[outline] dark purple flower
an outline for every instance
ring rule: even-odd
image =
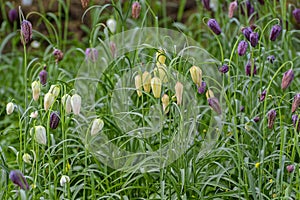
[[[253,68],[253,72],[252,69],[252,65],[251,61],[248,61],[245,67],[245,71],[247,76],[250,76],[258,74],[257,73],[256,65],[254,63]]]
[[[241,106],[240,108],[240,112],[244,112],[245,109],[244,106]]]
[[[264,101],[266,96],[266,90],[264,90],[261,94],[259,99],[260,101]]]
[[[267,60],[272,64],[273,64],[275,60],[275,56],[273,55],[271,55],[267,57]]]
[[[30,22],[27,20],[23,20],[21,24],[21,40],[23,44],[27,44],[28,42],[32,40],[32,26],[31,22]]]
[[[293,172],[295,167],[293,166],[295,165],[288,165],[286,168],[289,173],[292,173]]]
[[[294,127],[298,129],[299,132],[300,130],[300,120],[298,121],[298,117],[298,116],[299,115],[296,114],[292,115],[292,122]],[[298,122],[298,124],[297,126],[297,120]]]
[[[202,81],[201,84],[202,85],[198,87],[198,93],[201,94],[205,93],[206,89],[206,82]]]
[[[224,74],[228,72],[229,70],[228,64],[227,66],[226,64],[220,67],[219,68],[218,70],[222,73]]]
[[[260,121],[260,117],[259,116],[255,116],[257,117],[254,117],[253,121],[256,122],[256,123]]]
[[[20,187],[21,189],[25,190],[29,190],[29,186],[26,179],[22,173],[21,171],[17,170],[13,170],[11,171],[10,172],[9,177],[12,182]]]
[[[202,0],[202,3],[205,9],[210,10],[210,0]]]
[[[241,5],[241,11],[242,15],[248,14],[247,15],[247,16],[251,16],[254,12],[254,8],[251,4],[249,0],[247,0],[246,3],[246,12],[244,9],[245,6],[243,5]]]
[[[274,110],[272,110],[268,112],[268,128],[271,129],[272,129],[276,118],[276,111]]]
[[[12,22],[16,20],[17,20],[18,16],[18,14],[17,10],[13,8],[13,9],[10,10],[8,14],[9,21]]]
[[[208,103],[211,108],[219,115],[223,112],[222,111],[218,100],[216,97],[212,97],[208,99]]]
[[[139,17],[141,9],[141,7],[140,3],[136,1],[136,3],[135,1],[132,5],[132,16],[135,20],[136,19]]]
[[[252,47],[254,47],[258,44],[258,40],[259,36],[258,33],[254,32],[253,31],[250,35],[250,43]]]
[[[56,129],[58,126],[60,119],[59,112],[52,112],[50,115],[50,128],[52,129]]]
[[[298,8],[294,10],[293,11],[292,13],[295,19],[298,24],[300,23],[300,9]]]
[[[292,105],[292,113],[296,111],[298,108],[300,104],[300,93],[299,93],[295,95],[294,98]]]
[[[45,65],[43,69],[39,74],[40,82],[43,86],[46,85],[47,81],[47,71],[46,70],[47,66]]]
[[[219,25],[215,19],[209,19],[207,23],[207,24],[212,31],[217,35],[220,35],[221,33],[221,29]]]
[[[294,78],[294,74],[292,69],[291,69],[287,71],[286,71],[283,76],[281,86],[282,89],[284,90],[290,85]]]
[[[241,56],[245,55],[246,52],[248,47],[248,43],[246,41],[242,40],[242,42],[241,40],[238,46],[238,55]]]
[[[55,59],[56,63],[57,63],[63,59],[64,55],[62,51],[58,49],[54,49],[53,54],[56,60]]]
[[[251,28],[249,27],[244,27],[242,30],[243,35],[245,36],[248,41],[250,41],[250,34],[253,32]]]
[[[98,58],[98,50],[95,48],[87,48],[85,52],[86,60],[89,60],[93,62],[96,62]]]
[[[282,29],[280,25],[274,25],[271,30],[270,35],[270,39],[271,41],[275,41],[280,34]]]

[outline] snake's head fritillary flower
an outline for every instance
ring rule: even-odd
[[[142,96],[142,79],[141,74],[140,76],[139,74],[135,76],[135,85],[137,93],[139,97]]]
[[[245,71],[247,76],[252,76],[257,74],[257,71],[256,66],[254,63],[253,68],[252,70],[252,62],[250,61],[248,61],[245,67]]]
[[[49,90],[48,93],[50,93],[54,95],[56,97],[58,97],[60,92],[60,88],[59,85],[51,85]]]
[[[161,99],[163,108],[164,114],[167,114],[169,111],[169,107],[168,109],[169,103],[169,96],[166,94],[165,93]]]
[[[111,33],[115,33],[116,31],[117,23],[115,19],[110,18],[110,20],[109,18],[106,22],[106,24]]]
[[[300,9],[299,8],[295,8],[297,9],[294,9],[292,13],[297,23],[300,24]]]
[[[212,9],[210,7],[210,0],[202,0],[203,7],[207,10],[208,10]]]
[[[193,81],[197,86],[197,87],[201,86],[202,80],[202,71],[199,67],[195,66],[192,66],[189,71],[190,71],[191,76]]]
[[[220,67],[219,68],[218,70],[222,73],[224,74],[228,72],[229,70],[228,64],[227,66],[226,64]]]
[[[276,118],[276,111],[274,110],[272,110],[268,112],[268,128],[271,129],[272,129]]]
[[[296,111],[298,108],[300,104],[300,93],[299,93],[295,95],[294,98],[292,105],[292,113]]]
[[[43,126],[39,125],[40,126],[35,126],[35,136],[37,143],[44,145],[48,144],[47,143],[46,130]]]
[[[261,102],[265,100],[266,94],[266,90],[263,90],[259,98],[259,102],[260,100]]]
[[[212,108],[219,116],[222,112],[218,99],[215,97],[210,97],[212,98],[208,98],[208,103],[211,108]]]
[[[294,73],[292,69],[291,69],[287,71],[286,71],[283,76],[281,86],[282,89],[284,90],[290,85],[294,78]]]
[[[93,136],[95,135],[103,129],[104,125],[104,123],[102,119],[96,118],[98,119],[94,119],[92,124],[91,131],[91,135]]]
[[[58,126],[60,119],[59,112],[52,112],[50,115],[50,121],[49,125],[50,123],[50,128],[52,129],[56,129]]]
[[[258,116],[257,116],[253,118],[253,121],[257,123],[258,122],[260,121],[260,117]]]
[[[31,22],[27,20],[23,20],[21,24],[21,40],[23,44],[25,44],[29,43],[32,39],[32,26]]]
[[[23,154],[22,158],[25,163],[30,164],[31,164],[31,160],[33,159],[31,155],[27,153]]]
[[[222,32],[220,27],[218,23],[215,19],[209,19],[207,23],[208,27],[217,35],[220,35],[221,33]]]
[[[135,1],[132,5],[132,16],[135,20],[136,19],[139,17],[141,10],[141,4],[140,3],[136,1],[136,3]]]
[[[251,28],[249,27],[244,27],[243,29],[242,27],[242,32],[244,36],[245,36],[248,41],[250,41],[250,34],[253,32]]]
[[[259,36],[257,32],[252,32],[250,35],[250,43],[252,47],[256,47],[256,46],[258,43]]]
[[[145,71],[142,75],[142,80],[143,88],[145,92],[149,93],[151,89],[151,78],[152,78],[150,73],[147,71]]]
[[[69,94],[65,94],[62,98],[61,101],[64,108],[66,112],[66,114],[70,114],[72,110],[71,101],[71,96]]]
[[[75,115],[79,115],[81,107],[81,96],[77,95],[79,94],[74,94],[71,98],[71,105],[73,112]]]
[[[282,29],[280,25],[274,25],[271,30],[270,35],[270,39],[271,41],[275,41],[278,37],[280,34]]]
[[[8,14],[9,21],[12,22],[16,21],[18,17],[18,13],[16,9],[14,8],[10,10]]]
[[[168,78],[167,69],[165,64],[156,63],[157,67],[155,67],[153,71],[155,76],[161,78],[159,79],[163,82],[161,83],[165,83],[168,82]]]
[[[17,170],[11,170],[9,174],[9,178],[14,184],[18,185],[21,189],[25,190],[29,190],[29,186],[27,181],[25,177],[21,171]]]
[[[292,173],[293,172],[295,168],[294,165],[288,165],[286,168],[289,173]]]
[[[45,94],[44,99],[44,109],[47,111],[53,104],[55,100],[55,96],[51,93],[47,92],[49,93]]]
[[[155,98],[160,98],[161,92],[162,83],[160,79],[161,78],[155,77],[151,79],[151,86],[153,94]]]
[[[243,40],[239,42],[238,48],[237,52],[238,50],[238,55],[241,56],[245,55],[248,47],[248,43],[245,41]]]
[[[60,180],[60,185],[63,187],[65,184],[70,182],[70,180],[69,176],[65,175],[62,175],[61,179]]]
[[[87,62],[88,61],[96,62],[98,58],[98,50],[95,48],[87,48],[85,52],[85,56]]]
[[[34,83],[33,81],[31,85],[32,89],[32,94],[34,101],[38,101],[40,94],[40,83],[38,81],[34,81]]]
[[[7,103],[6,107],[6,111],[7,115],[9,115],[13,113],[15,105],[14,107],[14,104],[12,102],[8,102],[10,103]]]
[[[55,58],[56,63],[57,63],[63,59],[64,55],[62,51],[58,49],[54,49],[53,54]]]
[[[43,86],[46,85],[47,81],[47,76],[48,74],[46,70],[47,68],[46,64],[43,69],[39,74],[40,82]]]
[[[202,81],[200,86],[198,86],[198,93],[200,94],[204,94],[206,90],[206,86],[207,86],[206,82]]]
[[[275,60],[275,56],[273,55],[271,55],[267,57],[267,60],[272,64],[273,64]]]
[[[237,1],[234,1],[229,4],[228,13],[228,17],[231,18],[233,17],[235,9],[236,10],[238,6],[238,5]]]
[[[177,101],[177,105],[181,105],[182,101],[183,91],[183,84],[181,82],[177,82],[175,86],[175,94]]]

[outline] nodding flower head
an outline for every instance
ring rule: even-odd
[[[43,86],[46,85],[47,81],[47,76],[48,74],[46,70],[47,66],[45,65],[43,69],[39,74],[40,82]]]
[[[140,76],[139,74],[135,76],[135,85],[137,93],[139,97],[142,96],[142,79],[141,74]]]
[[[292,13],[297,23],[300,24],[300,9],[298,8],[294,10],[293,11]]]
[[[245,41],[243,40],[239,42],[238,48],[237,52],[238,50],[238,55],[241,56],[245,55],[248,47],[248,43]]]
[[[31,22],[30,22],[27,20],[23,20],[21,24],[21,40],[23,44],[26,44],[32,40],[32,26]]]
[[[52,129],[56,129],[58,126],[60,119],[59,112],[52,112],[50,115],[50,128]]]
[[[16,9],[14,8],[10,10],[8,14],[9,21],[12,22],[16,21],[18,17],[18,13]]]
[[[256,66],[254,63],[253,68],[252,70],[252,62],[250,61],[248,61],[245,67],[245,71],[247,76],[252,76],[257,74],[257,71]]]
[[[272,64],[273,64],[275,60],[275,56],[273,55],[271,55],[267,57],[267,60]]]
[[[79,115],[81,107],[81,96],[77,95],[79,94],[74,94],[71,98],[71,105],[74,115]]]
[[[218,99],[215,97],[210,97],[212,98],[208,98],[208,103],[211,108],[212,108],[219,116],[222,112]]]
[[[206,82],[202,81],[200,86],[198,86],[198,93],[200,94],[204,94],[206,90],[206,86],[207,86]]]
[[[136,3],[135,1],[132,5],[132,16],[135,20],[136,19],[139,17],[141,9],[141,7],[140,3],[136,1]]]
[[[177,102],[177,105],[181,105],[182,101],[183,91],[183,84],[181,82],[177,82],[175,86],[175,94]]]
[[[250,41],[250,34],[253,32],[251,28],[249,27],[244,27],[242,30],[243,35],[245,36],[248,41]]]
[[[294,165],[288,165],[286,168],[289,173],[292,173],[293,172],[295,168]]]
[[[264,101],[266,96],[266,90],[263,90],[263,91],[260,96],[259,101]]]
[[[58,49],[54,49],[53,54],[55,58],[56,63],[57,63],[63,59],[64,55],[62,51]]]
[[[151,79],[151,86],[153,94],[155,98],[160,98],[161,92],[162,83],[160,79],[161,78],[155,77]]]
[[[221,30],[220,26],[219,25],[215,19],[209,19],[207,23],[207,24],[212,31],[217,35],[220,35],[222,31]]]
[[[202,71],[199,67],[195,66],[192,66],[189,71],[190,71],[191,76],[194,83],[199,87],[201,85],[202,79]]]
[[[299,93],[295,95],[294,98],[292,105],[292,113],[296,111],[298,108],[300,104],[300,93]]]
[[[219,68],[218,70],[222,73],[224,74],[228,72],[229,70],[228,64],[227,66],[226,64],[220,67]]]
[[[281,86],[282,89],[284,90],[290,85],[294,78],[294,74],[292,69],[291,69],[287,71],[286,71],[283,76]]]
[[[229,18],[232,18],[235,10],[237,9],[238,5],[237,1],[234,1],[229,4],[228,15]]]
[[[272,129],[276,118],[276,111],[274,110],[272,110],[268,112],[268,128],[271,129]]]
[[[203,7],[207,10],[210,10],[210,0],[202,0]]]
[[[250,35],[250,43],[252,47],[255,47],[258,43],[259,36],[258,33],[254,32],[253,31]]]
[[[270,35],[270,39],[271,41],[275,41],[280,34],[282,29],[280,25],[274,25],[271,30]]]
[[[27,181],[22,172],[18,170],[11,170],[9,174],[9,178],[14,184],[18,185],[21,189],[25,190],[29,190],[29,186]]]

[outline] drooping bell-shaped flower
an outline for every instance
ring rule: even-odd
[[[288,165],[286,168],[289,173],[292,173],[294,171],[295,167],[294,165]]]
[[[66,113],[66,114],[70,114],[72,110],[71,101],[71,96],[69,94],[65,94],[62,98],[61,101],[63,106],[64,106]]]
[[[142,96],[142,78],[139,74],[135,76],[135,85],[137,93],[139,97]]]
[[[56,63],[57,63],[63,59],[64,55],[62,51],[58,49],[54,49],[53,54],[55,58]]]
[[[231,18],[233,17],[235,9],[236,10],[238,6],[238,5],[237,1],[234,1],[229,4],[228,13],[228,17]]]
[[[204,94],[206,90],[206,82],[202,81],[201,84],[202,85],[198,87],[198,93],[200,94]]]
[[[51,85],[49,90],[48,93],[50,93],[54,95],[55,97],[55,98],[59,96],[60,90],[60,89],[59,85]]]
[[[169,111],[169,107],[168,109],[169,103],[169,96],[166,94],[165,93],[161,99],[163,108],[164,114],[167,114]]]
[[[38,81],[34,81],[34,83],[33,81],[31,85],[32,89],[32,94],[34,101],[38,101],[40,94],[40,83]]]
[[[78,94],[74,94],[71,98],[71,104],[73,112],[75,115],[79,115],[81,107],[81,98]]]
[[[259,36],[257,32],[252,32],[250,35],[250,43],[252,47],[256,47],[258,43]]]
[[[44,109],[47,111],[53,104],[55,100],[55,96],[51,93],[47,92],[49,93],[45,94],[44,99]]]
[[[252,70],[252,65],[251,61],[248,61],[246,65],[245,66],[245,71],[247,76],[252,76],[257,74],[257,71],[256,66],[254,63],[253,68]]]
[[[109,18],[106,22],[106,24],[108,28],[111,32],[111,33],[115,33],[116,31],[116,29],[117,23],[115,19],[110,18],[110,20]]]
[[[294,18],[299,25],[300,23],[300,9],[299,8],[295,8],[297,9],[294,9],[292,13],[294,17]]]
[[[268,112],[268,128],[271,129],[272,129],[276,118],[276,111],[274,110],[272,110]]]
[[[248,43],[245,41],[243,40],[239,42],[238,48],[237,52],[238,50],[238,55],[241,56],[245,55],[248,47]]]
[[[46,70],[47,66],[45,65],[43,69],[39,74],[40,82],[43,86],[46,85],[47,81],[47,76],[48,74]]]
[[[249,27],[244,27],[242,30],[243,35],[245,36],[248,41],[250,41],[250,34],[253,32],[251,28]]]
[[[164,83],[168,82],[168,78],[166,66],[167,65],[163,64],[157,63],[157,67],[155,67],[153,71],[155,76],[160,78],[160,80]]]
[[[228,64],[227,66],[226,64],[218,68],[219,71],[224,74],[228,72],[229,70]]]
[[[290,69],[284,73],[281,84],[281,88],[284,90],[290,85],[294,78],[294,73],[292,69]]]
[[[218,99],[215,97],[210,97],[212,98],[208,98],[208,103],[211,108],[212,108],[219,116],[222,112]]]
[[[10,22],[12,22],[16,21],[18,17],[18,13],[16,9],[14,8],[10,10],[9,9],[8,18]]]
[[[222,31],[221,30],[220,26],[219,25],[215,19],[209,19],[207,23],[207,24],[212,31],[217,35],[220,35]]]
[[[9,115],[13,113],[14,109],[14,104],[12,102],[8,102],[10,103],[7,103],[6,107],[6,111],[7,115]]]
[[[300,93],[299,93],[295,95],[294,98],[292,105],[292,113],[296,111],[298,108],[300,104]]]
[[[52,129],[56,129],[58,126],[60,119],[59,112],[52,112],[50,115],[50,121],[49,125],[50,123],[50,128]]]
[[[25,44],[29,43],[32,39],[32,26],[31,22],[30,22],[27,20],[23,20],[21,24],[21,40],[23,44]]]
[[[265,100],[266,94],[266,90],[263,90],[259,98],[259,102],[260,100],[261,102]]]
[[[132,18],[137,19],[139,16],[141,11],[141,7],[140,3],[136,1],[136,3],[135,1],[132,5]]]
[[[104,125],[104,123],[102,119],[96,118],[98,119],[94,119],[92,124],[91,131],[91,135],[93,136],[95,135],[103,129]]]
[[[37,143],[44,145],[48,144],[47,143],[46,130],[43,126],[39,125],[40,126],[35,126],[35,136]]]
[[[192,66],[189,71],[190,71],[191,76],[193,81],[197,86],[197,87],[201,86],[202,80],[202,71],[199,67],[195,66]]]
[[[280,34],[282,29],[280,25],[274,25],[271,30],[270,35],[270,39],[271,41],[275,41]]]
[[[69,176],[65,175],[62,175],[61,179],[60,180],[60,185],[63,187],[65,184],[70,182],[70,180]]]
[[[162,83],[160,79],[161,78],[155,77],[151,79],[151,86],[153,94],[155,98],[160,98],[161,92]]]
[[[23,154],[22,158],[25,163],[30,164],[31,164],[32,156],[30,154],[26,153],[24,154]]]
[[[151,89],[151,78],[152,78],[150,73],[147,71],[145,71],[142,76],[142,78],[143,88],[145,92],[149,93]]]
[[[29,186],[27,181],[25,177],[21,171],[17,170],[11,170],[9,174],[9,178],[14,184],[18,185],[21,189],[25,190],[29,190]]]
[[[177,101],[177,105],[181,105],[182,101],[183,93],[183,84],[181,82],[177,82],[175,86],[175,94]]]

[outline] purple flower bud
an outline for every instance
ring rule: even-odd
[[[253,121],[256,122],[256,123],[260,121],[260,117],[259,116],[255,116],[257,117],[254,117]]]
[[[271,129],[272,129],[276,118],[276,111],[274,110],[272,110],[268,112],[268,128]]]
[[[237,1],[234,1],[229,4],[228,13],[228,17],[231,18],[232,18],[235,10],[237,9],[238,5]]]
[[[205,9],[210,10],[210,0],[202,0],[202,3]]]
[[[293,172],[295,167],[293,166],[295,165],[288,165],[286,168],[289,173],[292,173]]]
[[[248,47],[248,43],[246,41],[242,40],[242,42],[241,40],[238,46],[238,55],[241,56],[245,55],[246,52]]]
[[[261,94],[259,99],[260,101],[264,101],[266,96],[266,90],[264,90]]]
[[[52,112],[50,115],[50,128],[52,129],[56,129],[58,126],[60,120],[59,113],[60,112]]]
[[[202,85],[198,87],[198,93],[201,94],[205,93],[206,89],[206,82],[202,81],[201,84]]]
[[[259,36],[258,33],[254,32],[253,31],[250,35],[250,43],[252,47],[254,47],[258,44],[258,40]]]
[[[245,71],[247,76],[252,76],[257,74],[257,71],[256,66],[254,63],[253,70],[252,72],[252,65],[251,61],[248,61],[245,67]]]
[[[229,70],[228,64],[227,66],[226,64],[220,67],[219,68],[218,70],[222,73],[224,74],[228,72]]]
[[[139,2],[134,2],[132,5],[132,16],[135,20],[136,19],[139,17],[141,9],[141,6]]]
[[[32,40],[32,24],[27,20],[23,20],[21,24],[21,40],[23,44],[27,44],[28,42]]]
[[[244,5],[241,5],[241,11],[242,15],[245,15],[247,11],[247,16],[249,16],[253,14],[254,12],[254,8],[251,4],[249,0],[247,0],[246,3],[246,12],[244,9]]]
[[[300,9],[298,8],[294,10],[293,11],[292,13],[297,23],[300,24]]]
[[[286,71],[283,76],[281,86],[282,89],[284,90],[290,85],[294,78],[294,74],[292,69],[291,69],[287,71]]]
[[[207,23],[207,24],[212,31],[217,35],[220,35],[221,33],[221,29],[219,25],[215,19],[209,19]]]
[[[47,81],[47,71],[46,70],[47,66],[45,65],[43,69],[39,74],[40,82],[43,86],[46,85]]]
[[[98,50],[95,48],[87,48],[85,52],[86,59],[87,61],[89,60],[93,62],[96,62],[98,58]]]
[[[29,186],[26,179],[22,173],[21,171],[17,170],[13,170],[11,171],[10,172],[9,177],[12,182],[20,187],[21,189],[25,190],[29,190]]]
[[[300,121],[298,121],[298,116],[299,115],[295,114],[293,115],[292,116],[292,122],[294,127],[298,129],[299,132],[300,130]],[[298,127],[297,124],[297,120],[298,122]]]
[[[54,49],[53,54],[56,60],[55,59],[56,63],[57,63],[63,59],[64,55],[62,51],[58,49]]]
[[[275,60],[275,56],[273,55],[271,55],[267,57],[267,60],[272,64],[273,64]]]
[[[282,29],[280,25],[274,25],[271,30],[270,35],[270,39],[271,41],[275,41],[280,34]]]
[[[17,20],[18,16],[18,14],[17,10],[13,8],[13,9],[10,10],[8,14],[9,21],[12,22],[16,20]]]
[[[245,36],[248,41],[250,41],[250,34],[253,32],[251,28],[250,27],[246,27],[242,29],[242,32],[244,36]]]
[[[298,108],[300,104],[300,93],[299,93],[295,95],[294,98],[292,105],[292,113],[296,111]]]
[[[208,99],[208,103],[211,108],[219,115],[223,112],[222,111],[218,100],[216,97],[212,97]]]

